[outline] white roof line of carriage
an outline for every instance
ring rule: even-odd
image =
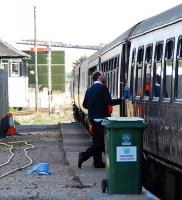
[[[171,22],[167,23],[163,25],[158,26],[152,29],[150,29],[146,31],[140,33],[130,37],[129,39],[132,39],[138,37],[142,35],[144,35],[150,32],[163,28],[168,26],[179,22],[182,21],[182,18],[178,18],[180,19],[177,19]]]

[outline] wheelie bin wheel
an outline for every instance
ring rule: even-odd
[[[108,186],[107,181],[106,179],[103,179],[101,185],[103,194],[104,193],[106,192]]]

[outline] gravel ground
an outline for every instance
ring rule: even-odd
[[[89,188],[82,188],[82,184],[71,169],[66,159],[62,144],[62,136],[60,130],[58,126],[47,126],[43,125],[37,126],[30,126],[21,126],[17,127],[18,134],[14,136],[9,136],[5,139],[0,142],[20,141],[24,140],[31,144],[36,148],[32,149],[28,149],[28,155],[33,159],[33,164],[29,167],[25,169],[19,170],[15,172],[4,177],[0,178],[0,200],[25,200],[29,199],[44,200],[54,200],[89,199],[93,199],[92,197],[88,197],[89,192]],[[18,167],[21,167],[29,163],[29,161],[24,155],[24,150],[25,145],[21,144],[13,144],[13,152],[15,155],[9,164],[5,166],[0,167],[0,176]],[[45,175],[41,176],[37,175],[26,175],[28,169],[32,169],[32,166],[44,162],[49,163],[49,168],[52,175]],[[1,157],[0,161],[0,165],[6,162],[10,156],[8,148],[3,145],[0,145]]]

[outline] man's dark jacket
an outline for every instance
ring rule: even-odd
[[[86,92],[85,97],[83,103],[83,107],[86,109],[88,109],[88,117],[90,120],[93,119],[103,119],[103,118],[108,116],[108,105],[115,105],[120,103],[120,99],[119,101],[112,100],[108,89],[105,85],[98,83],[94,83]]]

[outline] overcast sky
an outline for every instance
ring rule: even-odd
[[[37,14],[37,39],[42,40],[58,41],[69,44],[96,45],[102,43],[106,44],[110,42],[129,28],[140,21],[164,11],[181,3],[181,0],[0,0],[1,4],[0,19],[1,19],[0,38],[6,41],[17,41],[25,39],[34,39],[34,6],[36,6]]]

